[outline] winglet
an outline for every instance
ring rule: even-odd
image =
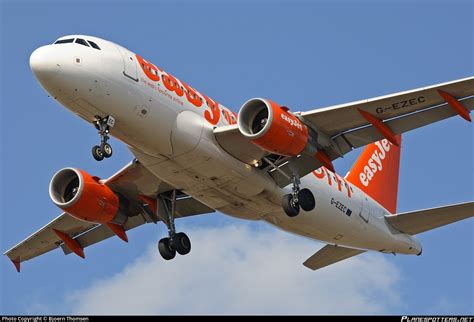
[[[15,267],[18,273],[20,272],[20,268],[21,264],[20,260],[18,258],[14,260],[11,260]]]
[[[438,94],[456,111],[456,113],[469,122],[472,122],[469,112],[458,100],[457,98],[456,98],[450,94],[441,90],[438,90]]]
[[[390,128],[380,120],[368,112],[360,109],[358,109],[359,113],[378,130],[380,134],[390,142],[396,146],[398,147],[399,143],[396,137],[396,136]]]
[[[55,229],[53,229],[53,230],[56,234],[75,254],[85,259],[85,255],[83,249],[77,241],[72,238],[67,234]]]
[[[121,239],[126,242],[128,242],[128,238],[124,229],[122,226],[112,223],[107,223],[106,225]]]

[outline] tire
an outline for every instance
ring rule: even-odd
[[[290,217],[294,217],[298,215],[300,210],[300,208],[298,204],[295,205],[293,202],[293,198],[291,194],[287,194],[283,196],[282,201],[282,205],[283,209],[288,216]]]
[[[188,254],[191,250],[191,243],[189,238],[185,233],[179,232],[181,233],[177,233],[173,239],[173,247],[180,255],[184,255]]]
[[[103,143],[100,148],[104,157],[106,158],[110,158],[112,156],[113,152],[111,145],[107,143]]]
[[[298,193],[298,199],[300,207],[305,211],[310,211],[314,209],[316,204],[315,199],[313,193],[308,189],[307,188],[300,190]]]
[[[104,157],[102,150],[100,146],[97,145],[92,148],[92,154],[95,160],[100,161],[101,161],[105,158]]]
[[[173,259],[176,255],[176,251],[171,247],[169,238],[164,238],[160,240],[158,244],[158,248],[159,252],[163,259],[168,260],[169,260]]]

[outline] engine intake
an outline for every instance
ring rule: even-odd
[[[64,168],[56,173],[50,182],[49,191],[51,199],[57,206],[76,218],[85,221],[103,224],[112,222],[119,212],[119,207],[120,203],[119,198],[109,187],[99,181],[99,178],[91,176],[85,171],[73,168]]]
[[[267,99],[255,98],[244,103],[239,112],[238,119],[238,126],[241,133],[245,136],[252,140],[253,143],[268,152],[286,156],[294,157],[301,153],[305,148],[308,142],[308,129],[301,121],[288,111],[287,107],[282,107]]]

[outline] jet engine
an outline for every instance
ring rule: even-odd
[[[57,206],[76,218],[85,221],[103,224],[114,222],[121,222],[119,214],[120,202],[119,196],[115,193],[106,185],[100,182],[99,178],[92,176],[85,171],[73,168],[64,168],[56,173],[51,180],[49,187],[49,191],[51,199]]]
[[[282,107],[268,99],[254,98],[244,103],[239,112],[238,117],[238,126],[241,133],[245,136],[252,140],[253,143],[268,152],[291,157],[295,157],[303,151],[307,145],[309,140],[308,129],[299,119],[292,114],[288,112],[288,108]]]

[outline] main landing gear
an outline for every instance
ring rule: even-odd
[[[100,161],[106,158],[111,158],[113,151],[111,145],[107,142],[109,138],[108,134],[110,129],[114,126],[115,120],[112,116],[107,116],[103,118],[96,116],[96,120],[94,122],[95,127],[99,132],[101,143],[100,145],[95,145],[92,149],[92,154],[95,160]]]
[[[315,207],[315,200],[314,196],[310,190],[306,188],[300,190],[300,181],[298,176],[294,174],[291,178],[292,186],[292,193],[284,195],[282,199],[282,206],[286,214],[290,217],[296,217],[299,213],[301,208],[305,211],[312,211]]]
[[[164,213],[160,217],[167,226],[168,230],[168,237],[161,239],[158,243],[158,249],[162,257],[166,260],[171,260],[176,256],[176,252],[181,255],[187,255],[191,250],[191,243],[189,237],[183,232],[176,233],[175,225],[174,221],[175,217],[176,202],[177,190],[173,190],[169,192],[160,194],[158,202],[159,202],[158,209],[161,208]]]
[[[291,181],[292,185],[292,193],[286,194],[282,197],[282,207],[286,214],[290,217],[294,217],[298,215],[301,207],[305,211],[310,211],[314,209],[316,204],[315,199],[313,193],[309,189],[305,188],[300,190],[300,180],[297,167],[294,164],[292,159],[289,160],[289,167],[292,174],[291,177],[268,158],[264,157],[263,160],[265,161],[277,171],[281,173],[285,177]]]

